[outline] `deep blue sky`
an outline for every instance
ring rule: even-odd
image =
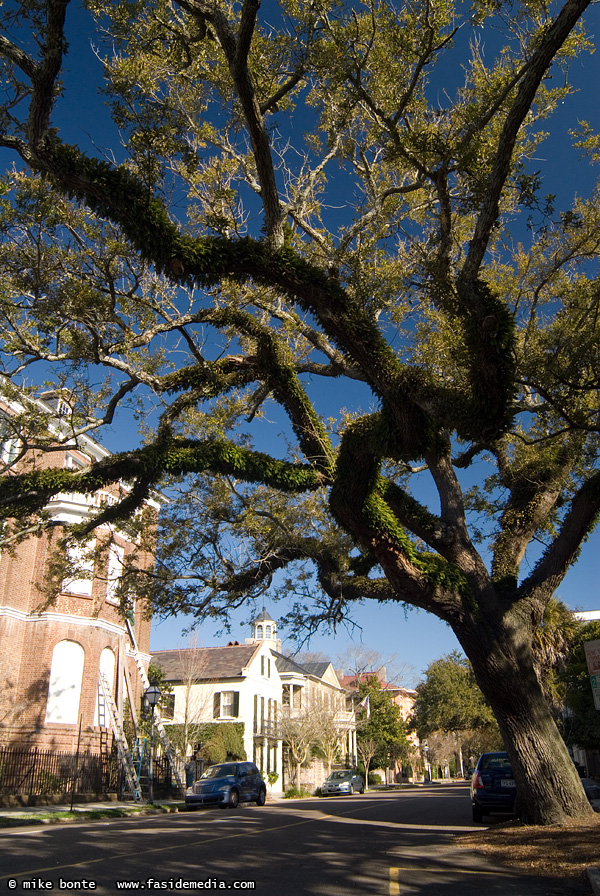
[[[327,653],[334,660],[352,640],[379,650],[384,660],[396,655],[399,666],[406,662],[418,675],[432,660],[459,647],[455,637],[445,624],[423,612],[412,610],[405,611],[401,606],[367,604],[356,608],[355,619],[360,628],[353,631],[339,630],[336,637],[324,635],[312,639],[309,648]],[[65,93],[58,103],[56,120],[63,140],[79,143],[91,153],[94,147],[117,146],[116,132],[107,115],[105,100],[96,93],[101,67],[91,48],[93,31],[86,16],[73,1],[67,14],[75,29],[69,32],[70,47],[65,74]],[[593,175],[587,163],[578,162],[569,148],[568,130],[576,125],[578,119],[585,118],[600,131],[600,105],[598,98],[600,67],[598,60],[586,54],[582,60],[573,62],[571,76],[579,91],[551,121],[552,138],[542,145],[538,154],[540,166],[545,172],[544,192],[558,193],[559,207],[577,191],[586,196],[590,191]],[[600,609],[599,576],[600,534],[597,530],[582,550],[580,558],[559,590],[559,595],[571,608]],[[171,620],[154,625],[152,640],[153,650],[182,646],[184,622]],[[230,635],[215,636],[215,626],[204,624],[197,634],[198,642],[207,647],[231,638],[242,640],[251,633],[244,625],[249,611],[239,613]],[[113,451],[131,447],[136,434],[125,415],[103,441]],[[586,16],[589,32],[599,31],[600,13],[597,6],[592,6]],[[322,387],[331,390],[332,408],[348,403],[334,382]],[[7,167],[13,160],[8,153],[1,152]],[[267,605],[267,609],[276,618],[279,608]],[[273,431],[279,432],[282,424],[275,419]],[[266,0],[262,12],[271,4]],[[128,444],[123,444],[125,434]]]

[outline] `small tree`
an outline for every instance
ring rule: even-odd
[[[542,621],[535,634],[533,642],[533,650],[535,669],[542,689],[555,718],[561,720],[566,695],[563,674],[582,625],[573,612],[557,598],[551,598],[544,611]]]
[[[300,768],[308,762],[312,748],[318,745],[321,731],[321,722],[319,715],[314,706],[309,706],[299,711],[289,707],[283,707],[279,720],[282,737],[284,744],[287,748],[290,766],[293,774],[294,785],[298,788],[300,787]]]
[[[442,770],[442,776],[444,768],[449,768],[450,764],[457,755],[457,739],[456,732],[450,732],[438,730],[434,732],[428,737],[427,741],[429,760],[432,766],[432,777],[437,777],[437,773],[433,773],[438,767]]]
[[[371,676],[366,680],[361,682],[358,688],[362,703],[368,698],[368,709],[359,710],[360,717],[357,723],[358,736],[356,744],[365,743],[363,750],[369,753],[371,748],[369,741],[373,741],[376,745],[375,752],[370,755],[370,761],[375,765],[388,768],[392,752],[395,757],[408,756],[409,746],[406,736],[406,727],[398,707],[393,701],[392,695],[382,687],[376,676]]]
[[[367,647],[361,644],[354,644],[338,655],[337,660],[339,667],[343,669],[346,675],[353,677],[357,683],[366,676],[378,674],[390,681],[399,682],[412,679],[415,672],[414,666],[405,662],[400,662],[396,654],[383,654],[379,650]]]
[[[178,755],[185,760],[196,744],[204,740],[208,729],[211,723],[212,693],[209,688],[201,686],[206,681],[207,663],[206,654],[198,648],[194,639],[193,647],[182,648],[177,651],[177,673],[180,679],[176,691],[173,724],[169,729],[169,736]]]
[[[411,726],[422,740],[427,739],[431,748],[433,735],[451,734],[449,739],[440,736],[436,739],[446,747],[451,742],[462,774],[463,770],[463,745],[473,741],[473,732],[480,732],[480,739],[501,744],[499,732],[491,709],[485,700],[475,680],[470,664],[466,658],[456,651],[435,661],[427,668],[425,681],[417,687],[417,694],[414,705]]]
[[[341,742],[342,732],[334,710],[321,708],[318,712],[319,716],[319,723],[315,738],[315,752],[323,759],[326,769],[326,774],[329,774],[335,761],[339,760],[341,751]]]
[[[364,766],[365,772],[365,786],[368,790],[369,772],[373,758],[379,750],[380,746],[378,742],[371,736],[359,734],[357,738],[357,752]]]
[[[243,760],[247,759],[243,739],[243,726],[239,723],[225,722],[227,723],[214,723],[205,730],[206,739],[201,750],[202,757],[209,764],[215,764],[227,761]]]

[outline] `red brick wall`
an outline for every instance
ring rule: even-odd
[[[5,683],[0,688],[0,742],[31,744],[59,750],[76,750],[80,725],[47,724],[45,718],[52,656],[55,645],[65,639],[81,644],[85,655],[79,711],[81,718],[81,745],[99,749],[101,732],[94,725],[100,658],[103,648],[111,648],[115,655],[115,700],[122,701],[118,683],[120,664],[127,663],[137,696],[138,709],[141,698],[142,686],[137,669],[126,651],[129,642],[119,608],[106,601],[106,563],[94,580],[91,597],[61,592],[50,605],[38,586],[43,583],[51,548],[49,537],[44,533],[18,545],[12,556],[6,551],[0,555],[0,680]],[[149,653],[151,620],[145,618],[142,606],[136,606],[135,628],[139,651]],[[65,453],[58,452],[36,458],[40,466],[64,465]],[[129,553],[134,547],[116,534],[114,539]],[[152,554],[145,552],[141,555],[144,563],[153,564]],[[8,691],[14,711],[6,712]]]

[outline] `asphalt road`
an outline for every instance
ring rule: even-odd
[[[475,861],[469,850],[456,848],[456,835],[472,829],[468,789],[460,784],[324,799],[270,802],[264,807],[244,806],[235,811],[205,809],[195,812],[3,830],[0,836],[0,890],[85,890],[108,895],[126,889],[215,892],[223,889],[251,891],[262,896],[345,896],[354,892],[372,896],[543,896],[576,896],[587,891],[553,880],[525,877]]]

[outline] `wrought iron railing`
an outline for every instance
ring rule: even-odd
[[[35,748],[7,746],[0,748],[0,795],[41,796],[72,792],[81,793],[96,793],[119,792],[121,788],[119,765],[115,758],[88,752],[83,752],[78,755]]]

